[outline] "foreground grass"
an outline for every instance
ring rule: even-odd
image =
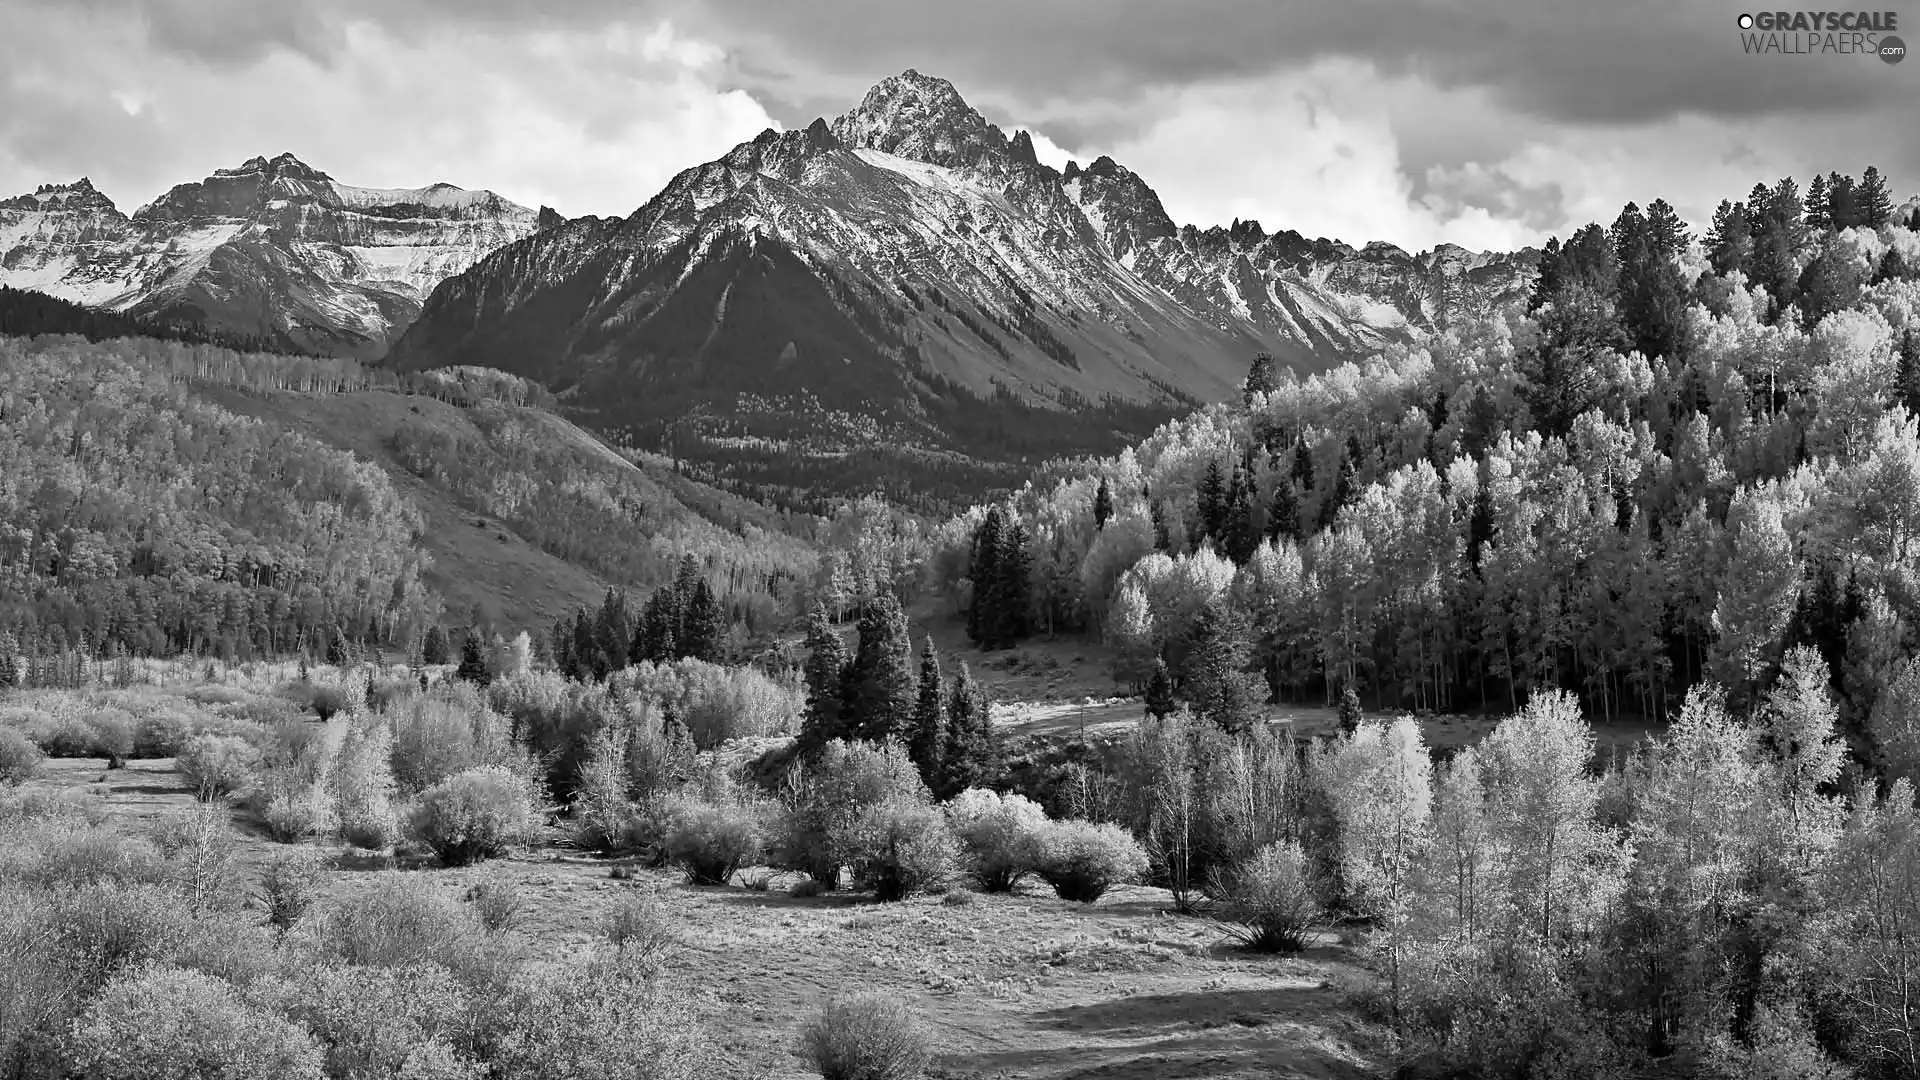
[[[1236,952],[1209,921],[1164,913],[1170,898],[1160,890],[1119,887],[1095,905],[1075,905],[1032,891],[956,904],[935,896],[882,905],[850,893],[798,899],[784,894],[785,877],[767,878],[768,888],[686,886],[676,872],[628,867],[547,846],[480,866],[416,871],[454,899],[482,881],[516,885],[524,902],[511,934],[534,955],[569,959],[606,951],[601,924],[621,902],[643,891],[661,905],[677,938],[662,977],[698,1009],[717,1051],[710,1076],[808,1077],[795,1048],[798,1033],[830,993],[869,991],[905,1000],[925,1016],[937,1039],[930,1076],[951,1078],[1364,1077],[1381,1075],[1381,1033],[1348,1009],[1346,987],[1367,978],[1348,951],[1329,942],[1289,960]],[[192,800],[169,761],[139,761],[109,772],[98,759],[52,760],[34,786],[85,793],[130,830]],[[367,887],[388,859],[332,849],[323,889],[336,898]],[[240,861],[256,868],[283,847],[236,819],[244,834]]]

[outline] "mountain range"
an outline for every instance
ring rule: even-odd
[[[896,495],[976,495],[1043,457],[1111,451],[1185,408],[1234,395],[1256,352],[1303,372],[1374,353],[1520,299],[1530,287],[1537,252],[1478,254],[1447,245],[1417,255],[1381,242],[1359,248],[1244,221],[1207,229],[1176,225],[1145,178],[1107,157],[1058,171],[1037,160],[1029,133],[993,126],[946,81],[910,70],[879,82],[849,113],[788,131],[766,131],[716,160],[687,169],[630,216],[572,219],[444,185],[401,191],[346,187],[288,155],[220,171],[125,217],[85,180],[0,202],[0,281],[156,319],[195,322],[309,351],[378,358],[401,371],[464,364],[499,368],[546,383],[571,417],[615,440],[666,451],[715,480],[753,487],[759,497],[877,485]]]
[[[417,315],[423,299],[439,281],[470,266],[484,255],[559,220],[551,211],[536,213],[487,191],[467,191],[445,183],[407,190],[344,185],[286,153],[273,158],[258,157],[194,183],[181,184],[128,216],[87,180],[42,186],[31,194],[0,200],[0,285],[31,289],[157,324],[188,325],[290,351],[377,358]]]

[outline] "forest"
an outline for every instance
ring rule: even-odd
[[[1818,178],[1804,198],[1792,178],[1722,206],[1710,234],[1695,239],[1662,200],[1548,243],[1529,309],[1457,327],[1433,341],[1301,379],[1256,358],[1241,401],[1205,408],[1109,459],[1050,462],[1013,497],[954,516],[926,535],[927,584],[955,611],[1000,604],[1009,590],[974,572],[1006,536],[1018,535],[1017,632],[1081,633],[1117,647],[1116,678],[1141,689],[1163,661],[1178,687],[1214,639],[1264,679],[1261,697],[1333,703],[1351,689],[1370,707],[1439,711],[1517,708],[1537,691],[1565,687],[1597,716],[1671,717],[1692,685],[1713,680],[1744,710],[1772,689],[1789,648],[1811,645],[1829,667],[1848,736],[1864,759],[1920,762],[1905,705],[1920,688],[1914,662],[1920,481],[1920,247],[1911,207],[1892,208],[1873,170],[1860,179]]]

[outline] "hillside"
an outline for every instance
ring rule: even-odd
[[[1263,350],[1303,373],[1402,343],[1523,298],[1534,254],[1476,255],[1449,248],[1415,256],[1386,244],[1357,249],[1237,221],[1231,229],[1175,227],[1144,180],[1107,158],[1061,173],[1035,160],[1030,136],[992,126],[945,81],[910,71],[877,84],[857,107],[834,120],[761,136],[681,175],[628,218],[582,219],[504,248],[441,284],[386,361],[401,371],[460,363],[497,367],[545,382],[588,427],[709,464],[722,476],[790,488],[886,486],[900,496],[955,495],[1007,484],[1020,466],[1063,454],[1112,452],[1174,414],[1237,394],[1249,358]]]
[[[432,621],[539,629],[580,604],[597,604],[609,585],[643,591],[670,578],[683,553],[695,552],[734,618],[750,631],[771,629],[791,602],[795,583],[812,569],[809,519],[786,517],[679,476],[659,464],[636,465],[566,421],[527,403],[539,391],[478,373],[441,373],[403,385],[345,360],[283,358],[135,338],[88,344],[72,339],[1,339],[15,384],[10,401],[70,401],[36,438],[31,426],[10,423],[12,476],[58,475],[73,447],[101,448],[100,465],[82,455],[82,478],[53,480],[78,503],[51,502],[26,482],[1,517],[17,538],[6,622],[32,640],[52,621],[97,643],[117,641],[136,652],[162,648],[148,634],[129,630],[116,610],[163,586],[170,567],[145,554],[158,521],[169,522],[157,536],[175,546],[210,528],[236,550],[198,568],[214,612],[291,604],[300,633],[322,635],[337,622],[352,639],[406,646],[416,629]],[[355,557],[398,560],[406,591],[378,576],[358,580],[336,555],[308,595],[252,564],[278,565],[309,549],[300,532],[271,533],[273,518],[256,519],[272,494],[221,481],[222,499],[182,504],[180,493],[209,483],[184,479],[206,468],[248,468],[246,442],[167,443],[147,433],[177,424],[210,425],[206,431],[258,432],[297,461],[336,462],[371,493],[361,497],[328,481],[299,519],[346,541],[337,519],[365,502],[391,509],[386,538]],[[87,501],[106,489],[134,493],[132,504],[101,510]],[[212,649],[211,635],[168,634],[172,649]],[[341,606],[349,594],[371,605],[347,619]],[[267,649],[265,639],[234,645],[239,653]],[[176,521],[166,515],[183,507],[204,518]],[[104,469],[138,468],[140,481]],[[82,597],[80,613],[65,607],[75,593]]]

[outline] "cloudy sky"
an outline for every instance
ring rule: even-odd
[[[85,174],[128,211],[177,184],[257,155],[290,151],[348,184],[409,187],[442,180],[573,214],[628,214],[677,172],[759,132],[845,111],[877,79],[909,67],[947,78],[994,123],[1030,129],[1055,165],[1108,153],[1148,179],[1178,221],[1207,225],[1239,218],[1357,242],[1380,238],[1415,248],[1446,240],[1477,248],[1517,246],[1663,195],[1696,222],[1761,179],[1880,165],[1902,199],[1920,185],[1920,141],[1912,138],[1920,61],[1888,66],[1870,55],[1746,56],[1735,22],[1745,0],[1341,0],[291,0],[0,0],[0,196]],[[1900,30],[1920,42],[1920,8]]]

